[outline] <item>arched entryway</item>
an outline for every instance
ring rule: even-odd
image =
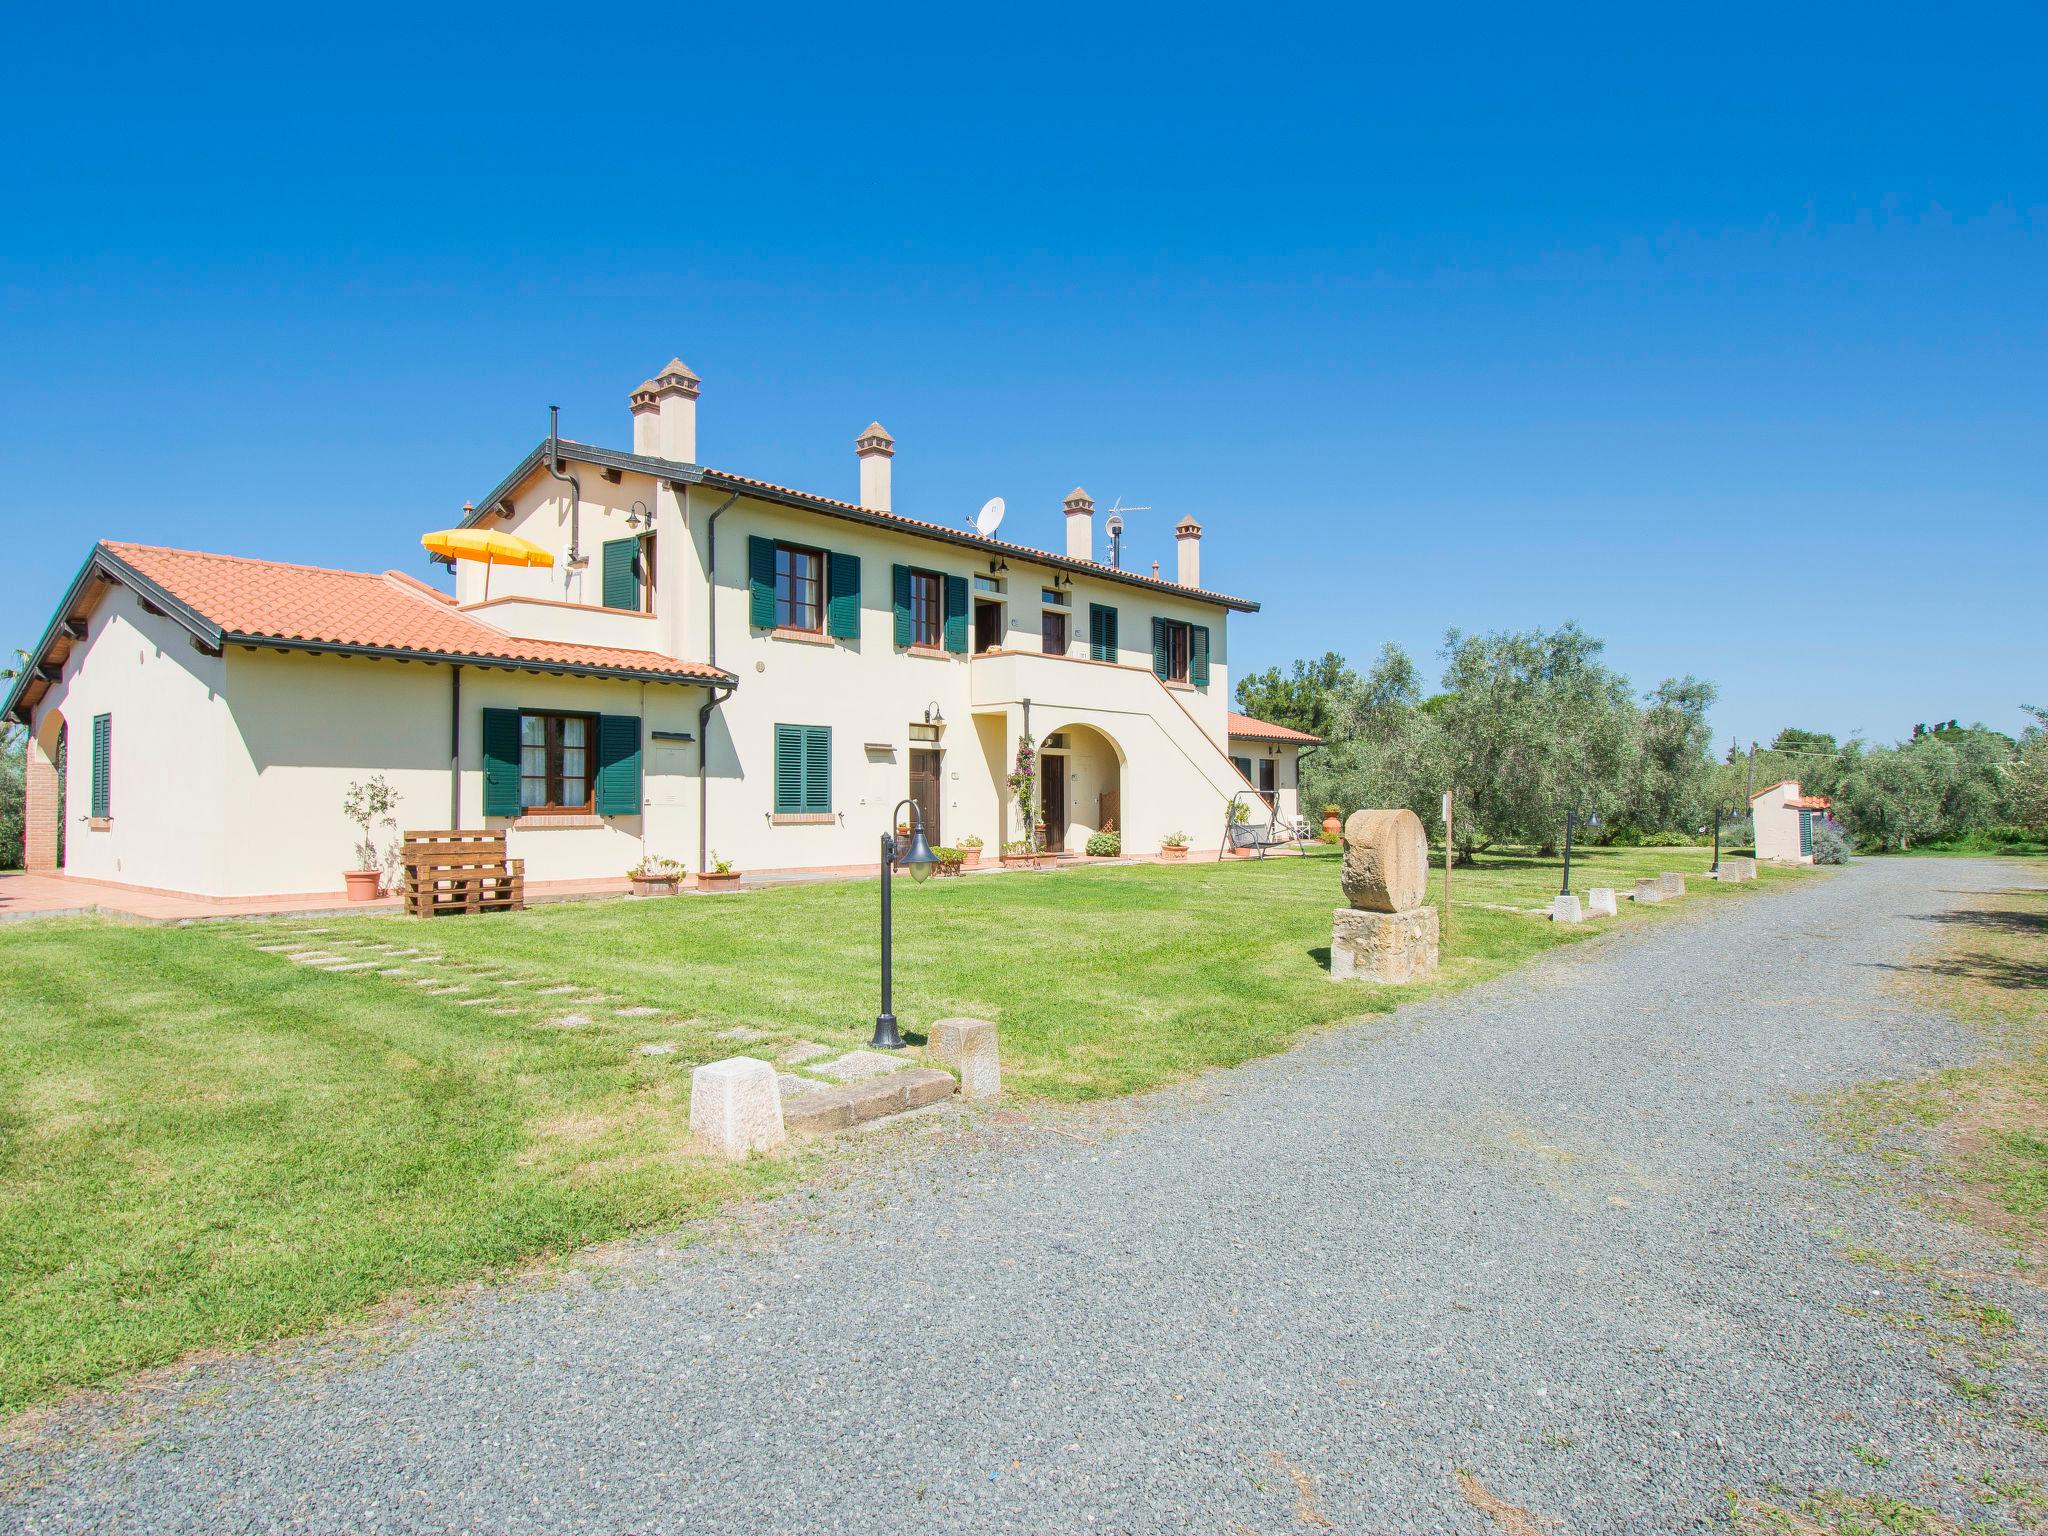
[[[1064,725],[1046,735],[1040,743],[1040,816],[1046,825],[1046,847],[1051,851],[1084,852],[1089,838],[1099,832],[1122,830],[1123,751],[1112,737],[1095,727],[1076,723]]]
[[[53,871],[64,867],[64,783],[69,734],[61,711],[53,708],[44,711],[26,745],[24,796],[24,868],[29,871]]]

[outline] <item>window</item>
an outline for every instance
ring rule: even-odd
[[[910,722],[909,727],[909,738],[912,742],[935,743],[941,741],[941,727],[936,724],[921,722]]]
[[[1006,592],[1006,580],[1001,577],[977,574],[973,579],[974,590],[981,593],[1000,594]]]
[[[911,574],[911,644],[935,648],[940,645],[944,618],[941,579],[937,573],[913,570]]]
[[[1258,788],[1269,809],[1274,807],[1276,794],[1276,762],[1272,757],[1259,760]]]
[[[830,727],[779,724],[775,725],[774,810],[777,816],[831,816],[831,792]]]
[[[654,582],[654,542],[651,534],[606,541],[601,549],[601,601],[605,607],[644,612],[653,612]]]
[[[823,557],[820,551],[777,543],[775,547],[775,626],[816,632],[822,629]]]
[[[591,778],[591,750],[594,738],[593,717],[581,715],[523,713],[520,717],[520,808],[522,813],[589,813],[592,809]]]
[[[111,715],[103,712],[93,718],[90,799],[90,818],[95,821],[104,821],[110,818],[110,757]]]
[[[1253,779],[1253,764],[1251,758],[1233,755],[1231,761],[1243,777],[1249,782]]]
[[[1089,608],[1089,656],[1093,661],[1118,662],[1118,616],[1115,607],[1090,603]]]
[[[1068,590],[1061,588],[1043,588],[1042,593],[1042,600],[1044,604],[1057,606],[1071,606],[1071,595]]]
[[[1184,622],[1155,618],[1153,622],[1153,667],[1156,675],[1165,681],[1206,688],[1209,682],[1209,629],[1205,626],[1191,625]]]

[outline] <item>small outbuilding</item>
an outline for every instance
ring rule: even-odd
[[[1766,861],[1812,865],[1814,861],[1814,838],[1816,825],[1826,818],[1831,805],[1829,797],[1803,794],[1798,780],[1784,780],[1766,787],[1751,797],[1750,808],[1753,821],[1757,856]]]

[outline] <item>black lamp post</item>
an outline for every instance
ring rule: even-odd
[[[1714,855],[1710,875],[1718,877],[1721,859],[1721,829],[1724,822],[1732,823],[1736,818],[1736,813],[1732,805],[1723,805],[1715,807],[1713,832],[1714,838],[1713,851]]]
[[[1568,809],[1564,847],[1562,895],[1571,895],[1570,871],[1573,829],[1579,819],[1575,806]],[[1593,828],[1601,827],[1601,821],[1596,811],[1584,818],[1584,824]]]
[[[881,1010],[878,1014],[871,1046],[877,1049],[899,1050],[904,1046],[893,1011],[892,988],[892,937],[891,882],[892,867],[897,859],[896,819],[893,811],[888,828],[881,837]],[[938,861],[927,842],[916,801],[906,798],[895,807],[898,813],[907,805],[912,812],[912,831],[909,848],[902,860],[914,881],[920,884],[929,878]]]

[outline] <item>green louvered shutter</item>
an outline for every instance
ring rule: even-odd
[[[90,799],[90,816],[96,819],[107,819],[110,815],[110,770],[111,714],[103,713],[94,717],[93,721]]]
[[[1091,603],[1089,613],[1089,634],[1090,656],[1093,660],[1115,662],[1119,659],[1118,612],[1114,607]]]
[[[1166,633],[1166,621],[1156,617],[1152,621],[1152,647],[1153,669],[1156,675],[1163,681],[1168,678],[1169,657]]]
[[[637,716],[602,715],[598,720],[597,769],[595,789],[595,812],[600,815],[623,816],[640,815],[642,808],[641,718]]]
[[[603,542],[602,548],[602,604],[607,607],[638,611],[641,606],[641,589],[638,565],[639,541],[636,537]]]
[[[520,781],[521,743],[519,710],[487,708],[483,710],[482,740],[484,764],[483,811],[486,816],[516,817],[521,811]]]
[[[1206,626],[1190,626],[1190,681],[1196,688],[1205,688],[1209,685],[1210,633]]]
[[[803,727],[777,724],[775,728],[774,793],[774,810],[776,814],[799,814],[803,807],[803,770],[802,763]]]
[[[968,651],[968,582],[964,576],[945,575],[944,580],[944,648],[951,653],[964,654]]]
[[[827,627],[830,635],[837,638],[856,639],[860,637],[861,562],[857,555],[834,551],[827,554],[828,585]]]
[[[892,590],[894,614],[894,641],[897,646],[909,646],[913,640],[911,600],[912,574],[910,567],[895,564],[892,568]]]
[[[803,744],[803,810],[812,814],[829,814],[831,810],[830,727],[808,727]]]
[[[1813,850],[1813,812],[1802,810],[1799,814],[1799,833],[1800,851],[1802,855],[1810,855]]]
[[[776,591],[775,546],[773,540],[750,534],[748,543],[749,567],[750,626],[757,629],[774,628],[776,621]]]

